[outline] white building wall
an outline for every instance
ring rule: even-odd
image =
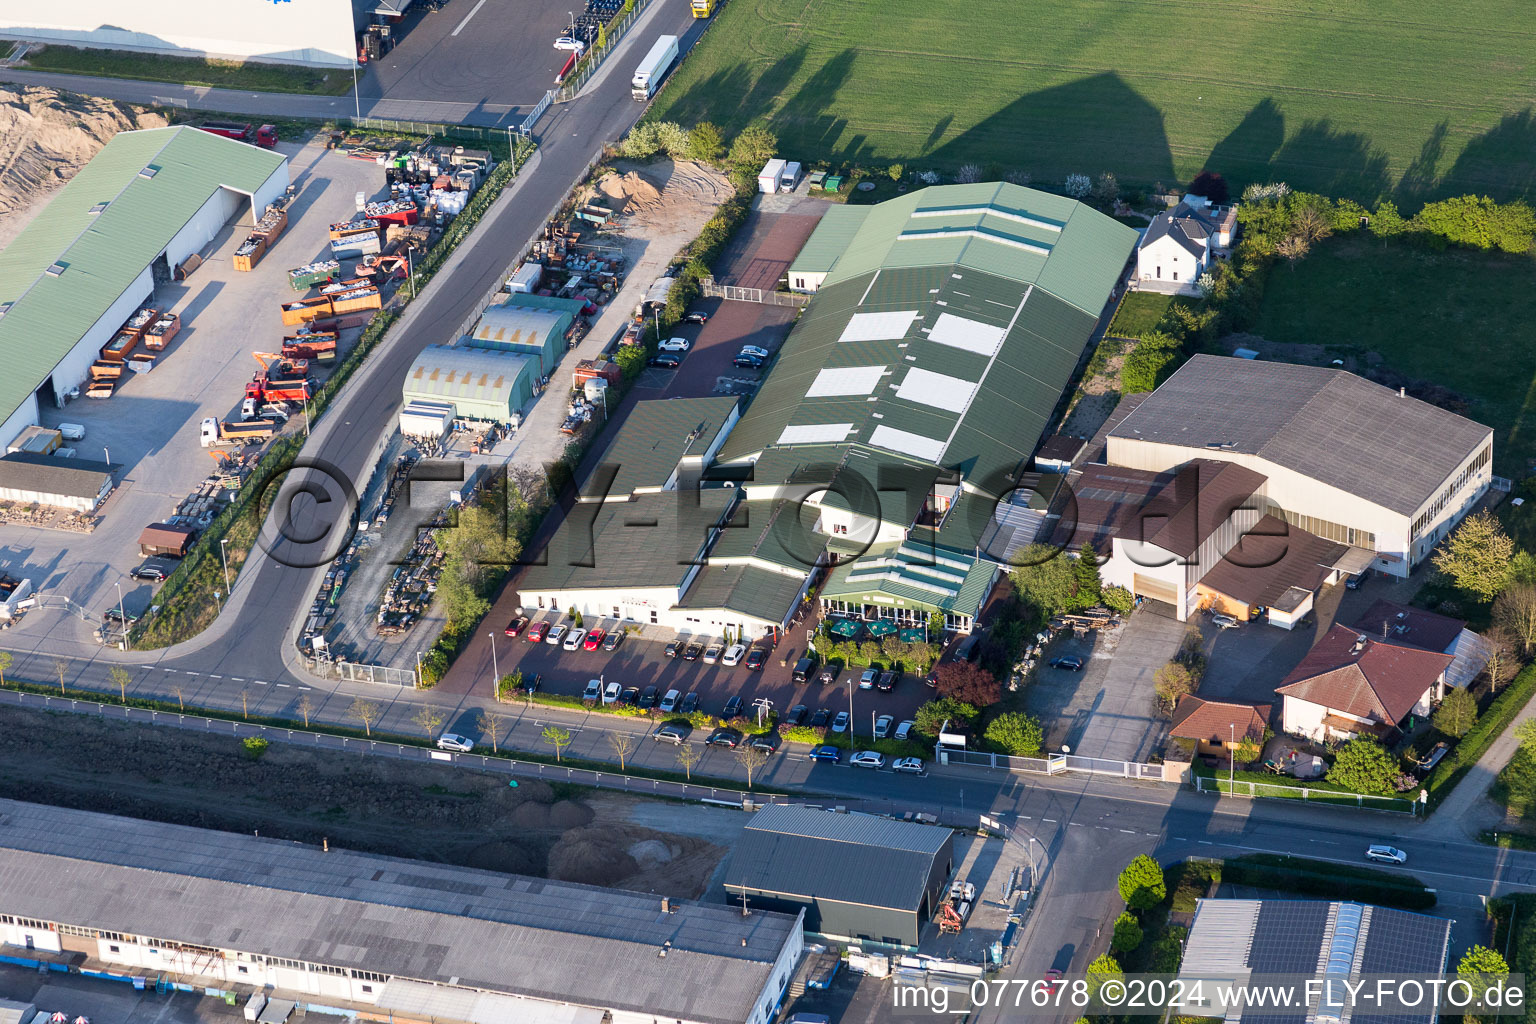
[[[57,953],[61,951],[60,935],[49,928],[23,922],[9,923],[0,919],[0,943],[26,948]]]
[[[79,46],[127,49],[171,54],[327,66],[345,69],[356,61],[356,34],[352,0],[244,0],[238,3],[209,3],[202,0],[158,0],[126,4],[118,0],[56,0],[50,3],[27,3],[9,0],[0,5],[0,36]]]
[[[39,407],[35,394],[19,405],[0,427],[0,442],[7,445],[19,435],[22,430],[39,422]]]
[[[89,377],[89,367],[99,356],[101,348],[107,344],[126,320],[152,297],[153,291],[153,276],[147,266],[129,287],[59,363],[52,375],[56,392],[60,394],[70,387],[77,387],[83,392]],[[35,417],[28,422],[37,422]]]
[[[1409,536],[1412,518],[1257,456],[1112,436],[1108,440],[1106,461],[1110,465],[1165,473],[1197,458],[1239,463],[1267,477],[1259,493],[1288,511],[1314,517],[1375,534],[1375,550],[1392,558],[1378,559],[1374,566],[1384,572],[1405,577],[1409,571]]]
[[[256,191],[252,198],[249,215],[252,226],[258,222],[265,209],[284,193],[290,181],[290,162],[285,158],[283,162]]]
[[[1137,274],[1140,279],[1148,281],[1159,281],[1189,285],[1194,283],[1207,266],[1207,259],[1194,257],[1181,245],[1165,236],[1138,250]]]
[[[184,261],[188,256],[201,250],[219,234],[228,223],[236,217],[249,218],[250,198],[246,193],[220,187],[175,235],[165,249],[166,258],[172,267]]]
[[[1109,558],[1101,565],[1100,574],[1102,583],[1122,586],[1134,594],[1141,593],[1135,580],[1138,576],[1166,583],[1175,589],[1178,595],[1175,607],[1178,620],[1185,621],[1192,610],[1195,595],[1192,587],[1186,588],[1186,566],[1184,560],[1173,553],[1152,544],[1118,538],[1113,538]]]
[[[817,291],[828,275],[824,272],[799,272],[791,270],[788,275],[789,291],[809,294]]]
[[[519,600],[525,613],[536,614],[541,610],[554,610],[564,614],[573,606],[587,619],[616,617],[644,624],[651,622],[651,613],[656,613],[658,623],[663,623],[684,589],[676,586],[647,588],[628,588],[577,590],[519,590]]]

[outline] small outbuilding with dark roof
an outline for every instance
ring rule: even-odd
[[[1272,705],[1208,700],[1188,693],[1178,701],[1169,730],[1170,737],[1195,740],[1197,754],[1227,758],[1231,757],[1233,748],[1244,740],[1251,740],[1263,747]]]
[[[734,903],[744,900],[749,908],[805,913],[805,930],[831,938],[915,948],[923,924],[931,917],[955,866],[951,829],[857,813],[840,813],[801,805],[771,804],[758,811],[747,825],[732,854],[724,884]]]

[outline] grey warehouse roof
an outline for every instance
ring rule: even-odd
[[[1341,370],[1200,354],[1193,357],[1121,422],[1109,437],[1147,441],[1215,452],[1236,452],[1260,457],[1404,515],[1411,515],[1431,499],[1464,460],[1492,437],[1491,428]]]
[[[80,498],[96,498],[112,475],[112,467],[104,462],[25,452],[13,452],[0,457],[0,488]]]
[[[610,445],[593,465],[616,465],[617,472],[607,492],[609,498],[630,494],[640,488],[659,488],[665,485],[684,457],[701,458],[712,447],[739,400],[734,397],[704,397],[645,401],[635,403]]]
[[[0,306],[11,304],[0,318],[0,356],[7,370],[0,378],[0,421],[23,403],[220,187],[254,194],[287,160],[283,155],[184,126],[118,133],[44,208],[37,218],[0,253]]]
[[[792,916],[758,911],[744,918],[738,908],[673,901],[674,913],[662,913],[658,896],[314,847],[280,841],[0,799],[0,911],[45,920],[538,998],[720,1024],[745,1020],[798,922]]]
[[[920,905],[933,861],[951,841],[951,829],[883,818],[861,813],[839,813],[801,805],[771,804],[758,811],[748,823],[731,856],[724,883],[730,890],[816,897],[822,900],[912,911]]]

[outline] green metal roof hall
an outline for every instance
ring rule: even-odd
[[[880,459],[960,469],[966,489],[997,495],[1037,446],[1139,238],[1136,231],[1074,200],[1010,184],[992,183],[929,187],[872,207],[860,216],[827,216],[788,273],[820,281],[814,298],[782,349],[775,367],[720,454],[721,462],[753,462],[768,449],[778,451],[774,466],[796,461],[842,464],[850,450],[866,450]],[[758,473],[756,487],[776,484]]]
[[[119,132],[52,200],[0,255],[0,356],[7,370],[0,379],[0,443],[9,442],[21,428],[39,421],[39,398],[60,405],[66,392],[86,379],[90,364],[122,323],[153,295],[157,283],[169,283],[172,268],[207,245],[235,216],[250,224],[289,185],[286,156],[186,126]]]

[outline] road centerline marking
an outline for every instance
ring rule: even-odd
[[[480,0],[476,4],[452,32],[451,35],[457,37],[464,28],[475,15],[485,4],[487,0]]]

